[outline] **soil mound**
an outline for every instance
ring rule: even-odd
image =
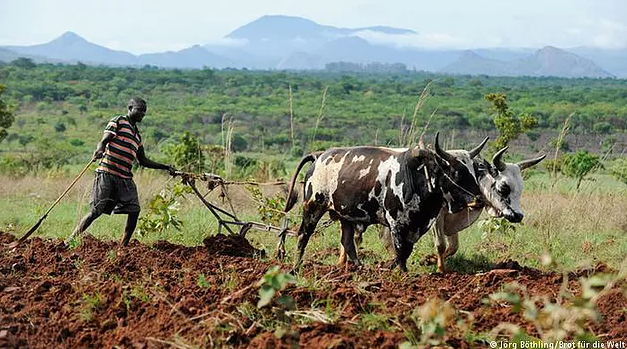
[[[265,257],[265,251],[254,248],[245,238],[238,235],[228,235],[218,234],[204,239],[203,243],[208,250],[210,254],[238,257]]]

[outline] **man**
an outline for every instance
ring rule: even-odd
[[[136,186],[132,178],[132,165],[136,158],[140,165],[148,168],[168,170],[172,176],[175,170],[172,166],[154,162],[146,157],[141,137],[137,125],[143,118],[147,109],[146,103],[143,99],[135,97],[129,101],[127,114],[113,117],[105,128],[103,136],[94,153],[93,158],[101,160],[97,169],[92,187],[90,207],[90,212],[83,217],[67,241],[67,243],[83,232],[100,216],[104,213],[109,214],[114,213],[128,215],[123,241],[123,245],[127,246],[136,227],[140,210],[140,206]]]

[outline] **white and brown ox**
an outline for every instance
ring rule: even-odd
[[[486,211],[490,215],[494,217],[503,217],[513,223],[520,223],[524,217],[521,207],[520,201],[523,189],[523,179],[520,171],[535,165],[544,159],[546,155],[516,163],[506,163],[502,161],[502,155],[509,147],[503,148],[495,154],[491,165],[488,161],[476,157],[487,140],[487,137],[480,146],[470,151],[462,150],[451,150],[447,151],[467,166],[472,169],[482,193]],[[437,252],[437,272],[444,272],[444,260],[457,252],[459,245],[459,237],[458,233],[473,224],[481,214],[483,208],[468,208],[456,213],[450,213],[443,207],[435,223],[434,232],[435,244]],[[388,230],[384,229],[380,232],[380,237],[388,249],[391,250],[391,238]],[[345,263],[346,258],[343,252],[340,257],[340,263]],[[359,241],[361,237],[358,233],[355,239]]]
[[[440,148],[436,134],[434,151],[419,148],[399,149],[372,147],[333,148],[322,153],[310,154],[304,157],[299,164],[290,184],[288,197],[284,211],[288,212],[297,202],[297,192],[294,188],[299,172],[306,163],[314,162],[305,176],[303,212],[302,222],[298,230],[298,254],[295,264],[296,269],[300,266],[306,246],[321,217],[328,211],[332,219],[340,221],[342,233],[341,243],[352,263],[359,265],[354,242],[354,230],[363,231],[371,224],[382,224],[389,229],[396,257],[392,267],[397,266],[406,272],[406,263],[416,241],[431,227],[445,203],[449,213],[459,212],[467,207],[482,207],[481,193],[474,176],[465,165]],[[278,247],[279,255],[284,255],[283,234]]]

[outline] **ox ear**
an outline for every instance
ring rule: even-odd
[[[489,139],[489,137],[486,137],[478,146],[473,149],[469,151],[468,150],[471,159],[477,156],[481,151]]]
[[[542,156],[532,159],[522,161],[516,164],[520,169],[521,170],[531,167],[535,165],[541,161],[546,157],[546,155],[542,155]]]
[[[417,158],[424,158],[428,156],[429,155],[429,151],[425,149],[422,149],[418,146],[415,147],[411,149],[411,153],[412,157]]]
[[[502,160],[502,156],[504,152],[509,148],[506,146],[495,154],[492,161],[494,165],[499,172],[505,171],[506,167],[506,165]]]

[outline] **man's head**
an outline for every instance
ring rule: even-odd
[[[129,101],[128,106],[128,115],[132,122],[136,123],[141,122],[146,112],[147,108],[146,102],[142,98],[134,97]]]

